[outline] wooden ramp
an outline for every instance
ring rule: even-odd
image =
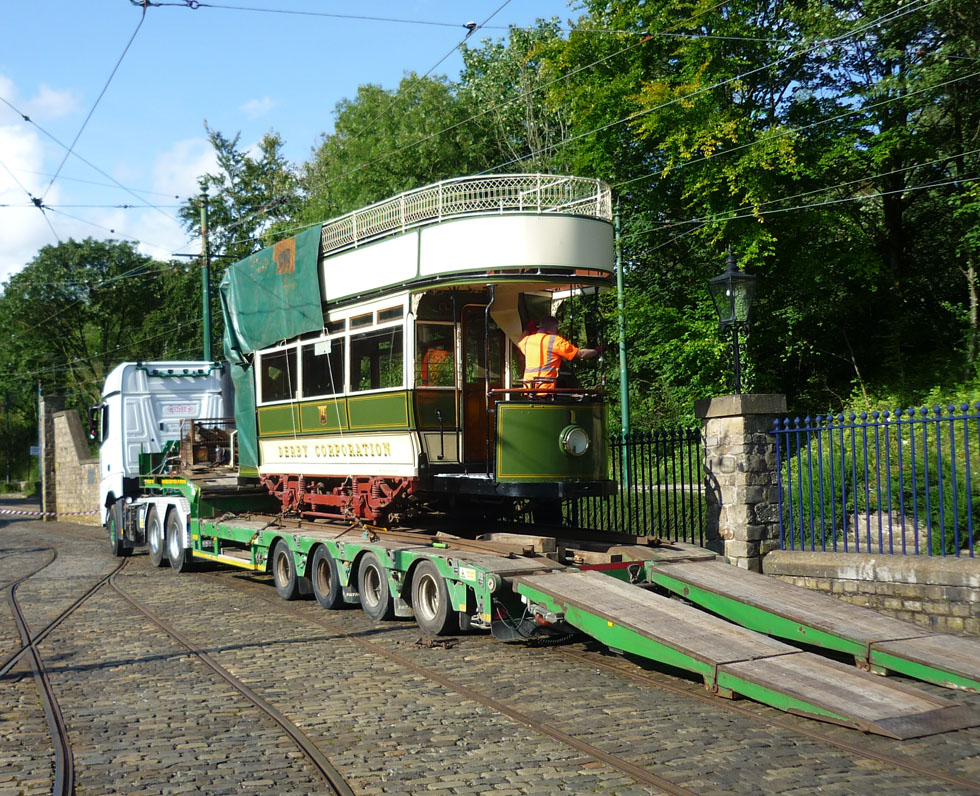
[[[944,686],[980,692],[980,640],[929,631],[917,625],[884,616],[872,610],[718,561],[649,563],[645,569],[650,580],[734,622],[760,632],[854,655],[857,665],[882,674],[892,671]]]
[[[899,739],[917,737],[980,725],[980,713],[906,686],[894,684],[845,664],[834,662],[739,626],[690,606],[596,572],[563,571],[512,578],[517,592],[565,617],[566,621],[610,647],[690,671],[703,677],[706,687],[724,696],[739,694],[787,711]]]

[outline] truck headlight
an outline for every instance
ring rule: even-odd
[[[590,439],[588,434],[582,427],[575,425],[568,425],[560,432],[559,441],[561,450],[567,454],[573,456],[579,456],[583,455],[588,451],[590,444]]]

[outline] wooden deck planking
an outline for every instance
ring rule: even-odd
[[[812,654],[802,652],[797,654],[724,665],[718,674],[730,673],[738,677],[853,720],[854,725],[870,731],[881,732],[901,739],[926,735],[980,725],[980,712],[927,693],[880,678],[847,665]]]
[[[931,635],[928,631],[914,624],[887,617],[865,608],[766,576],[735,567],[722,561],[668,564],[654,566],[655,571],[690,585],[834,635],[845,637],[866,644]]]
[[[629,628],[659,643],[669,646],[709,665],[799,652],[796,648],[733,624],[684,603],[664,597],[596,572],[563,572],[521,577],[515,580],[553,596],[563,603],[584,609],[620,626]]]
[[[779,706],[788,697],[799,705],[784,707],[791,712],[822,718],[820,710],[838,715],[842,724],[900,739],[923,736],[980,725],[980,712],[919,690],[798,649],[684,604],[595,572],[558,572],[515,578],[515,582],[547,594],[567,608],[573,606],[638,633],[690,657],[716,667],[719,686],[751,694],[752,688],[738,686],[739,680],[775,697],[764,697]],[[724,682],[723,678],[735,678],[734,682]]]
[[[944,634],[933,634],[919,638],[877,643],[873,645],[873,651],[879,651],[927,666],[940,667],[958,675],[980,682],[980,639]]]

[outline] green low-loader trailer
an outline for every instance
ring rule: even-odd
[[[142,476],[140,497],[125,505],[120,526],[108,530],[124,539],[124,550],[146,542],[152,562],[184,573],[199,559],[270,574],[281,597],[292,600],[310,594],[327,610],[358,603],[373,621],[413,617],[425,634],[440,635],[485,628],[505,642],[547,637],[555,641],[582,632],[622,654],[675,667],[702,679],[707,689],[723,697],[744,696],[782,710],[900,739],[980,725],[980,712],[868,672],[894,672],[950,687],[980,692],[980,642],[926,632],[921,628],[729,566],[711,552],[686,544],[665,544],[652,538],[532,526],[491,529],[478,540],[430,530],[393,531],[357,524],[288,521],[276,514],[270,498],[233,476],[212,472]],[[776,635],[815,647],[855,653],[855,667],[775,639]]]

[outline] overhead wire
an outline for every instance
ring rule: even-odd
[[[529,159],[595,134],[635,120],[678,103],[688,101],[707,92],[730,85],[759,72],[772,69],[790,60],[810,53],[822,47],[829,46],[868,30],[886,21],[891,21],[905,15],[926,9],[944,0],[929,0],[918,5],[912,4],[908,7],[888,12],[847,32],[820,41],[801,50],[794,51],[770,62],[658,104],[635,112],[621,118],[538,149],[534,151],[484,170],[479,175],[485,175],[506,167]]]
[[[24,207],[35,207],[41,212],[42,216],[50,229],[56,240],[60,243],[61,239],[50,220],[45,212],[45,206],[40,199],[32,195],[30,191],[25,187],[7,165],[0,159],[0,164],[15,182],[27,195],[31,202]],[[13,205],[3,205],[7,207]]]
[[[179,223],[173,216],[169,215],[159,207],[149,202],[106,172],[76,152],[71,150],[70,155],[112,182],[116,186],[143,203],[149,209],[155,210],[169,221],[179,225]],[[1,95],[0,101],[18,115],[25,122],[32,125],[53,142],[67,151],[69,147]]]
[[[144,3],[140,20],[118,59],[109,76],[72,142],[42,195],[41,200],[45,197],[54,184],[82,134],[107,90],[127,53],[145,21],[147,7]]]
[[[511,98],[493,104],[468,118],[418,139],[408,144],[390,151],[375,159],[361,164],[328,181],[328,185],[343,179],[361,170],[441,135],[478,119],[487,114],[518,101],[534,93],[596,66],[644,44],[659,33],[642,34],[641,40],[550,80],[541,82]],[[723,1],[677,22],[666,29],[665,33],[690,22],[724,5],[728,0]],[[310,223],[287,228],[283,232],[296,232],[314,225]],[[229,242],[228,246],[257,241],[254,237]],[[240,220],[235,225],[239,225],[244,222]],[[480,29],[487,27],[481,24]],[[279,198],[285,200],[288,196]],[[503,6],[494,13],[498,13]]]
[[[836,115],[805,125],[783,128],[769,137],[755,139],[740,145],[699,156],[675,165],[671,165],[670,169],[675,171],[683,168],[767,143],[802,132],[852,116],[859,115],[920,94],[932,92],[961,81],[980,76],[980,70],[935,84],[900,95],[893,96],[878,102],[853,108]],[[620,189],[629,185],[656,177],[659,172],[653,172],[610,185],[614,189]]]
[[[122,343],[113,348],[102,351],[95,351],[85,357],[77,357],[60,364],[29,371],[16,371],[0,372],[0,378],[15,376],[35,377],[63,372],[68,372],[72,370],[71,366],[86,362],[97,356],[106,356],[126,348],[130,348],[168,336],[174,332],[185,327],[193,327],[199,325],[203,322],[199,318],[170,325],[156,334]]]
[[[980,154],[980,147],[970,150],[945,156],[926,162],[914,164],[882,173],[864,176],[844,182],[822,187],[761,203],[755,203],[736,208],[728,212],[737,214],[752,210],[755,216],[755,211],[773,205],[862,184],[943,163],[948,163],[958,158]],[[666,222],[663,227],[675,227],[687,224],[698,224],[729,220],[724,214],[679,221]],[[651,228],[634,234],[656,231]],[[864,194],[854,199],[867,198],[870,194]],[[813,207],[819,205],[809,204],[800,207]],[[741,218],[746,216],[735,215],[734,218]],[[950,178],[955,183],[957,179]],[[964,177],[963,181],[970,181]]]
[[[473,26],[467,25],[468,31],[465,37],[461,40],[440,59],[424,74],[413,81],[411,87],[418,85],[464,44],[467,39],[477,30],[481,29],[486,23],[502,11],[513,0],[504,0],[504,2],[481,23]],[[376,124],[390,112],[400,100],[399,96],[395,95],[384,110],[379,113],[349,140],[342,142],[342,147],[356,141],[367,132],[374,128]]]
[[[61,175],[59,178],[60,182],[73,182],[101,187],[118,187],[106,183]],[[162,196],[179,200],[188,198],[176,195],[171,192],[154,191],[142,189],[132,189],[138,194],[144,194]],[[24,169],[14,169],[14,171],[24,174],[30,174],[43,177],[52,177],[50,173]],[[169,207],[166,204],[161,207]]]
[[[123,239],[153,247],[162,251],[167,251],[170,247],[163,246],[146,240],[132,236],[117,230],[63,211],[56,206],[51,206],[45,205],[45,208],[56,214],[110,233],[111,234]]]

